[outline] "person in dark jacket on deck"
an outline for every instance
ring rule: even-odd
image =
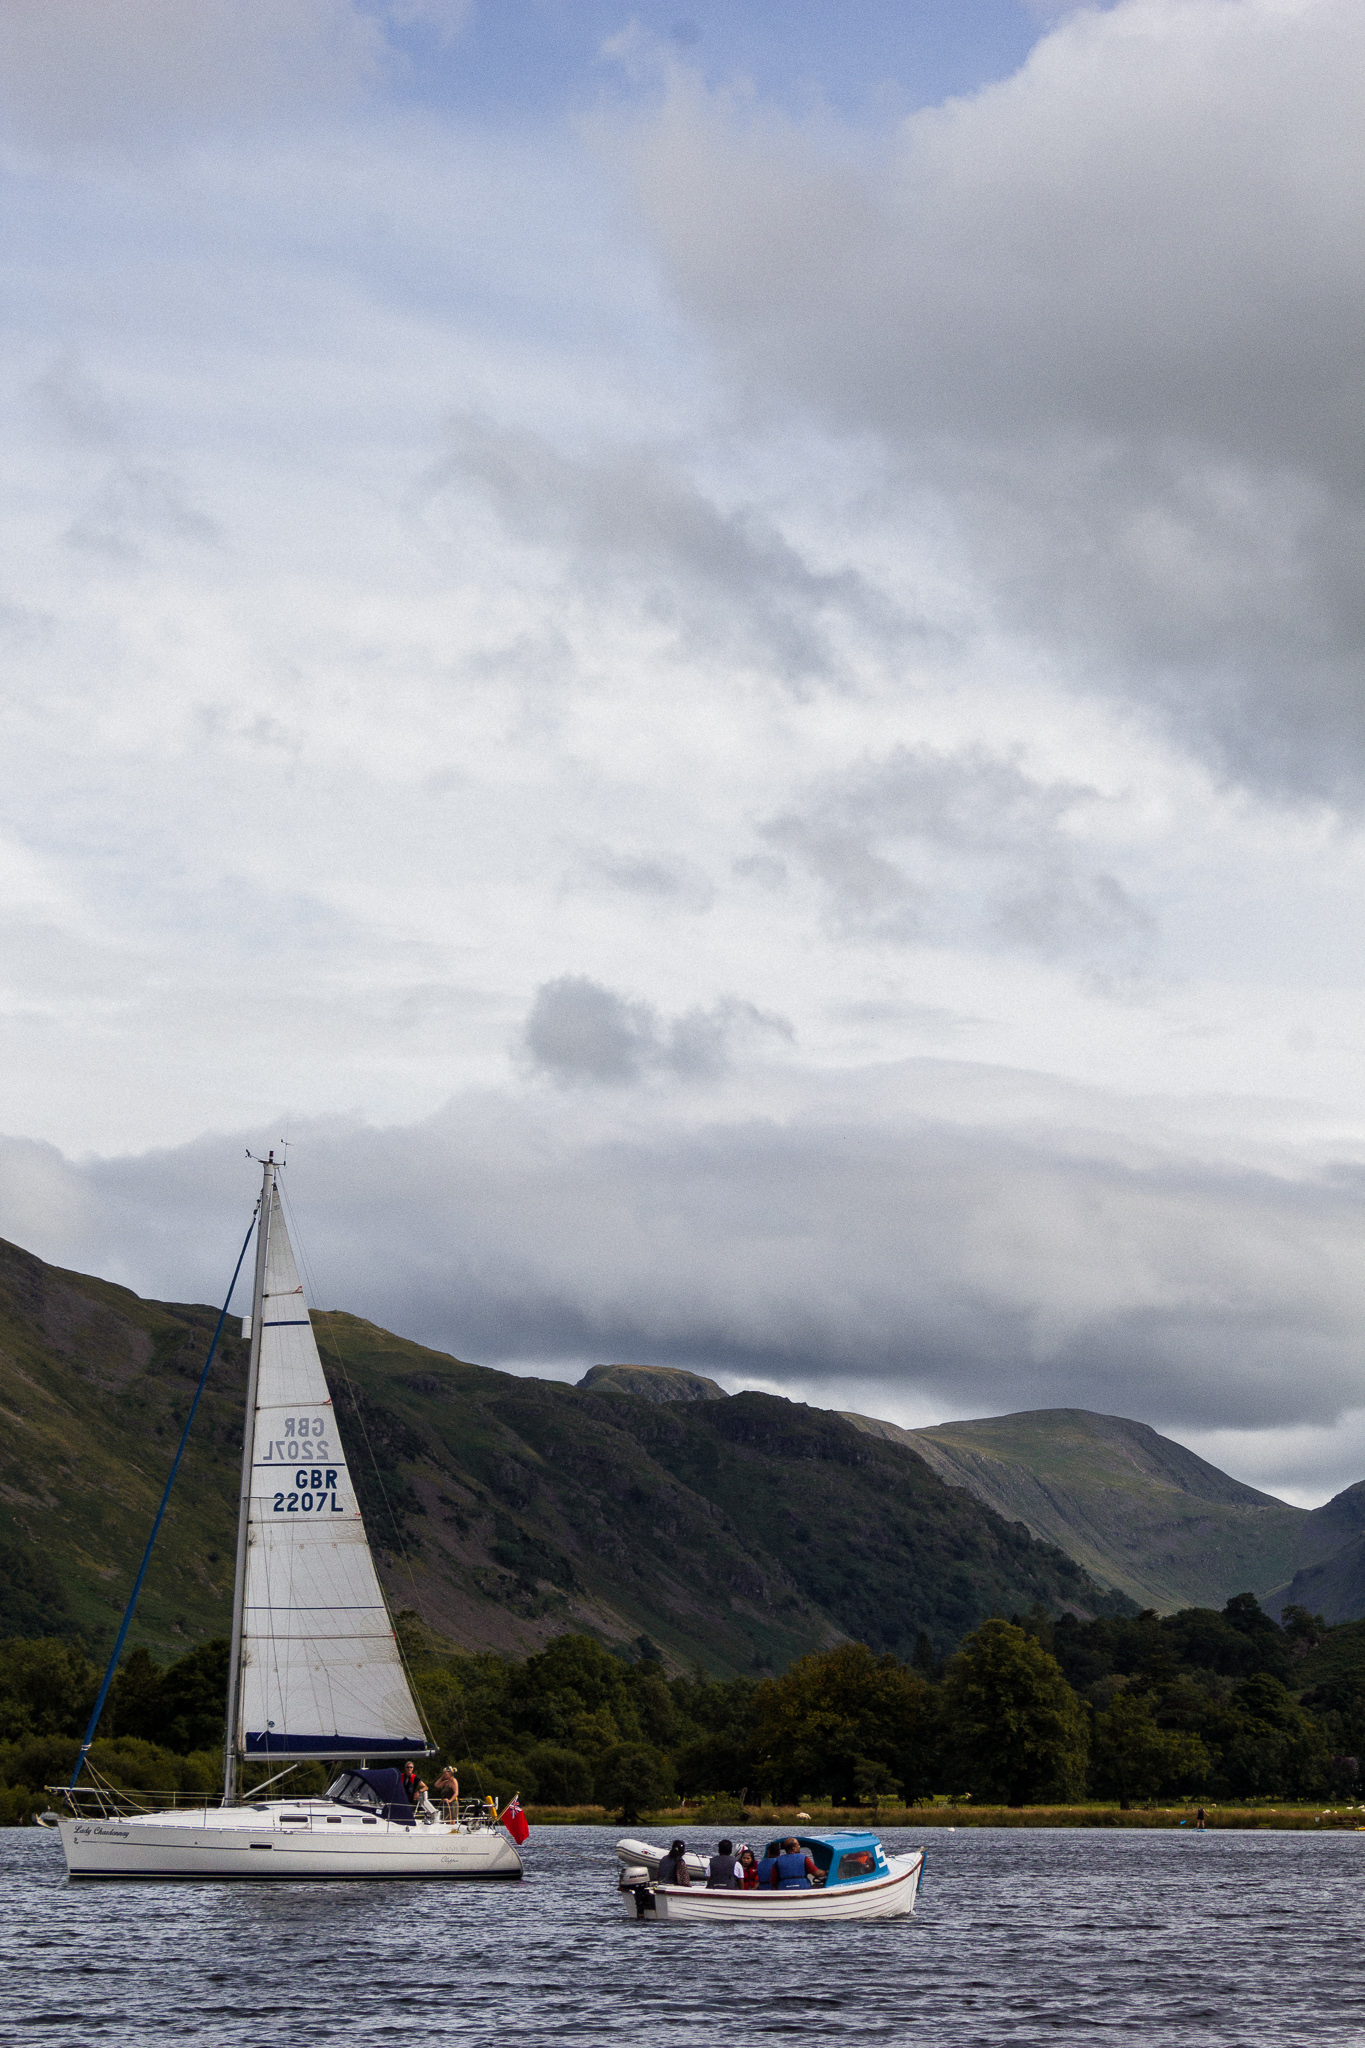
[[[723,1838],[718,1845],[718,1853],[709,1859],[707,1889],[743,1888],[743,1873],[734,1855],[732,1841]]]
[[[684,1840],[676,1839],[671,1844],[668,1854],[661,1860],[658,1882],[663,1885],[689,1886],[692,1880],[685,1861],[686,1852]]]
[[[409,1760],[403,1764],[400,1776],[403,1790],[411,1805],[415,1807],[418,1803],[418,1782],[413,1763]]]

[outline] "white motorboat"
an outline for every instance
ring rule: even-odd
[[[396,1762],[431,1755],[432,1748],[406,1672],[371,1554],[283,1216],[273,1154],[263,1165],[250,1336],[250,1350],[227,1705],[222,1801],[213,1804],[76,1783],[95,1729],[93,1719],[71,1787],[52,1787],[63,1807],[42,1817],[58,1830],[72,1877],[187,1876],[218,1878],[522,1877],[518,1843],[489,1803],[468,1802],[455,1813],[416,1810],[403,1792]],[[323,1798],[263,1794],[305,1759],[343,1764]],[[248,1761],[276,1764],[276,1775],[254,1792],[239,1793],[240,1766]]]
[[[796,1837],[817,1868],[818,1875],[808,1888],[778,1888],[762,1883],[750,1890],[707,1887],[705,1860],[691,1853],[684,1859],[693,1881],[686,1885],[660,1884],[659,1872],[665,1851],[625,1838],[616,1845],[621,1868],[617,1885],[631,1918],[661,1921],[749,1921],[766,1922],[896,1919],[912,1915],[924,1869],[924,1850],[888,1857],[877,1835],[865,1831],[838,1830]],[[781,1840],[767,1844],[764,1858],[774,1858],[781,1849]]]

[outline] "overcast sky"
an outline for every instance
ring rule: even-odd
[[[1105,9],[973,0],[0,0],[2,979],[0,1232],[44,1256],[174,1299],[220,1296],[255,1195],[252,1149],[289,1137],[289,1198],[315,1296],[477,1361],[574,1378],[597,1360],[657,1361],[910,1422],[1073,1404],[1148,1420],[1252,1482],[1309,1503],[1365,1475],[1365,740],[1361,362],[1365,300],[1359,0],[1121,0]]]

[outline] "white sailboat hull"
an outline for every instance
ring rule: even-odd
[[[887,1876],[811,1890],[709,1890],[702,1886],[656,1886],[653,1892],[655,1916],[660,1921],[739,1921],[777,1923],[804,1921],[880,1920],[907,1917],[913,1912],[924,1861],[922,1849],[905,1856],[888,1858]],[[634,1901],[629,1901],[628,1910],[634,1911]]]
[[[524,1866],[518,1848],[503,1828],[460,1828],[442,1823],[410,1825],[337,1816],[334,1804],[307,1801],[287,1808],[199,1808],[97,1818],[61,1818],[57,1821],[69,1875],[74,1878],[125,1878],[134,1877],[278,1880],[389,1878],[521,1878]]]

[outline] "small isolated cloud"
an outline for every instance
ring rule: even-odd
[[[473,9],[473,0],[387,0],[383,10],[386,20],[399,29],[416,28],[434,37],[440,46],[448,46],[457,39],[467,24]]]
[[[31,385],[31,395],[43,420],[81,449],[104,449],[118,444],[123,437],[124,421],[122,410],[102,387],[74,357],[68,354],[59,357]]]
[[[723,999],[709,1009],[695,1008],[665,1020],[653,1005],[621,995],[584,975],[567,975],[540,987],[523,1032],[524,1051],[531,1065],[561,1085],[625,1086],[662,1074],[686,1081],[712,1080],[727,1071],[737,1047],[746,1040],[772,1035],[791,1040],[789,1024],[734,998]]]
[[[694,912],[705,912],[715,901],[715,887],[704,873],[684,857],[598,846],[583,849],[571,878],[571,887],[601,886],[662,905],[669,904]]]
[[[818,567],[757,510],[727,511],[661,452],[632,447],[583,456],[566,455],[537,434],[463,416],[448,425],[448,452],[430,473],[436,491],[473,490],[491,504],[516,540],[559,553],[572,568],[575,585],[610,589],[636,606],[651,623],[671,632],[692,656],[720,652],[757,665],[795,689],[848,682],[843,640],[855,628],[862,644],[887,653],[922,637],[923,628],[896,611],[872,582],[853,569]]]
[[[129,409],[119,403],[73,356],[63,354],[30,386],[30,395],[45,426],[89,462],[88,474],[96,477],[85,501],[68,526],[65,538],[74,548],[115,561],[130,562],[139,559],[145,543],[169,540],[212,546],[222,538],[218,523],[194,505],[184,483],[167,464],[146,460],[135,448]]]
[[[1083,785],[1039,781],[1026,772],[1017,756],[974,747],[949,754],[929,748],[903,748],[814,784],[805,803],[766,822],[760,831],[769,848],[817,880],[831,926],[840,933],[894,941],[969,937],[1050,957],[1133,960],[1142,953],[1153,921],[1114,877],[1094,865],[1076,820],[1102,801],[1097,790]]]
[[[68,530],[67,539],[76,548],[126,561],[138,558],[141,541],[159,539],[210,545],[219,541],[222,535],[217,523],[189,502],[178,479],[167,470],[138,464],[122,464],[107,476]]]

